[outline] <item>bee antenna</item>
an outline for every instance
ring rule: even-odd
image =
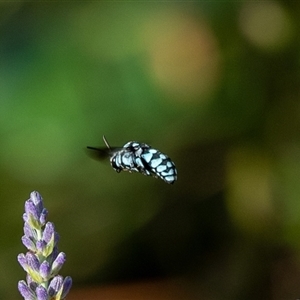
[[[103,140],[108,149],[111,150],[110,146],[104,135],[103,136]]]

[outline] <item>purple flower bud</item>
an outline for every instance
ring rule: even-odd
[[[37,221],[39,220],[39,216],[36,208],[34,204],[31,200],[27,200],[25,203],[25,211],[28,219],[29,217],[30,219],[30,215]]]
[[[37,242],[36,240],[36,248],[39,253],[42,253],[46,247],[47,246],[46,242],[42,240],[38,240]]]
[[[36,290],[37,300],[48,300],[49,298],[47,291],[44,287],[40,285],[41,286],[38,286]]]
[[[43,240],[47,243],[49,243],[55,231],[54,224],[51,222],[47,222],[44,229],[43,236]]]
[[[53,275],[57,275],[60,270],[65,262],[66,260],[66,254],[62,252],[60,253],[59,253],[57,257],[54,261],[52,265],[51,274]]]
[[[33,240],[34,239],[36,239],[36,232],[33,230],[32,229],[26,221],[24,224],[24,225],[23,229],[24,233],[25,236]]]
[[[31,252],[27,252],[26,255],[27,263],[29,267],[35,271],[39,271],[40,264],[38,258],[32,253]]]
[[[30,198],[34,204],[37,210],[38,214],[40,214],[42,212],[43,208],[43,200],[41,196],[38,192],[35,191],[30,194]]]
[[[44,208],[41,213],[40,218],[40,222],[43,226],[46,222],[46,221],[48,213],[47,209]]]
[[[21,239],[22,242],[25,247],[29,250],[33,252],[36,252],[36,247],[34,243],[31,239],[26,236],[23,236]]]
[[[63,285],[63,289],[61,297],[61,299],[65,299],[66,296],[69,292],[71,288],[72,284],[72,278],[69,276],[67,276],[64,280]]]
[[[28,267],[27,260],[27,259],[23,253],[22,253],[18,255],[17,258],[17,259],[19,263],[26,272],[27,272]]]
[[[62,276],[58,275],[52,279],[48,288],[48,293],[50,297],[52,297],[56,295],[57,293],[61,288],[63,283],[63,279]]]
[[[49,278],[49,276],[51,271],[51,267],[49,263],[50,262],[45,261],[40,265],[39,272],[40,274],[44,280],[48,280]]]
[[[27,273],[26,279],[28,287],[33,291],[35,291],[38,285],[35,281],[33,281],[32,277],[28,274]]]
[[[23,213],[22,218],[23,216],[23,220],[26,224],[28,221],[28,217],[26,213]]]
[[[47,257],[47,262],[48,260],[50,264],[52,264],[54,260],[55,260],[59,253],[59,251],[56,245],[53,249],[52,253]]]
[[[20,293],[23,297],[26,300],[36,300],[35,294],[34,293],[26,284],[24,280],[22,280],[18,282],[18,289]]]

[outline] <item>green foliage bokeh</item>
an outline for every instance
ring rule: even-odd
[[[300,296],[300,203],[299,161],[300,157],[299,121],[300,117],[300,52],[298,35],[300,7],[296,1],[236,2],[104,2],[20,2],[0,4],[0,181],[0,226],[2,234],[0,253],[0,298],[15,299],[17,294],[16,283],[25,276],[16,261],[17,253],[26,251],[21,244],[23,204],[33,189],[39,191],[44,198],[49,215],[61,237],[58,248],[67,253],[68,261],[63,270],[63,274],[72,276],[76,284],[101,284],[114,281],[155,277],[184,277],[192,294],[197,295],[200,285],[212,299],[295,299]],[[85,152],[85,146],[103,146],[103,133],[112,146],[121,146],[131,140],[146,142],[166,153],[174,160],[178,169],[178,181],[171,187],[161,181],[136,174],[115,173],[107,161],[95,162]]]

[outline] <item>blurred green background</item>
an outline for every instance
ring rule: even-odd
[[[49,220],[53,221],[61,237],[58,248],[67,253],[68,260],[61,273],[73,277],[75,287],[158,278],[179,278],[192,299],[228,299],[296,299],[300,296],[300,111],[300,1],[252,1],[150,2],[100,2],[0,2],[0,182],[0,228],[1,232],[0,261],[0,299],[21,299],[16,289],[17,281],[24,278],[25,274],[16,261],[17,254],[26,250],[21,243],[23,206],[31,191],[36,190],[42,194],[49,212]],[[103,146],[103,133],[112,146],[121,146],[131,140],[145,142],[166,153],[175,161],[178,171],[178,181],[172,187],[162,181],[137,174],[115,173],[108,162],[96,162],[85,154],[85,146]]]

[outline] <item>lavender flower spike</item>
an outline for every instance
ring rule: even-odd
[[[26,281],[22,280],[18,282],[18,288],[20,293],[25,300],[61,300],[65,299],[72,285],[72,279],[68,276],[64,279],[58,273],[67,259],[65,253],[58,251],[57,245],[59,237],[52,222],[47,222],[48,211],[44,208],[42,196],[35,191],[30,194],[30,198],[25,203],[25,213],[23,214],[24,226],[24,235],[21,239],[23,244],[28,250],[26,254],[22,253],[18,255],[18,261],[27,274]]]

